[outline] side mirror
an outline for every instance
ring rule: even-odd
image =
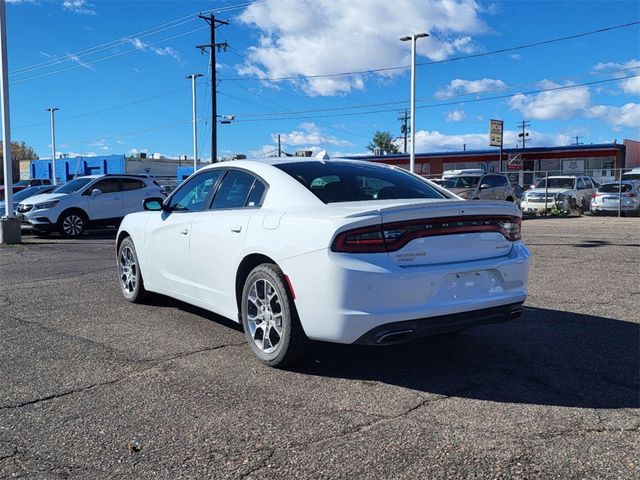
[[[102,194],[102,192],[101,190],[96,188],[91,191],[91,197],[96,197]]]
[[[492,187],[488,184],[482,184],[480,187],[481,190],[490,188]]]
[[[162,198],[158,197],[151,197],[143,199],[143,206],[144,210],[149,211],[170,211],[169,207],[164,205]]]

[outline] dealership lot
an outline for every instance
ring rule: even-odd
[[[370,348],[316,344],[311,360],[289,372],[261,366],[253,357],[238,326],[205,311],[157,296],[145,306],[131,305],[121,299],[115,276],[114,231],[100,231],[75,240],[26,237],[24,245],[0,248],[0,477],[59,478],[330,478],[630,478],[640,476],[640,314],[640,221],[636,218],[585,217],[528,220],[523,223],[523,236],[533,255],[529,297],[524,316],[508,324],[479,327],[455,336],[437,337],[398,347]]]

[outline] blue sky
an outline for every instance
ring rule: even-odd
[[[32,145],[41,157],[50,157],[49,105],[60,109],[56,114],[57,152],[72,154],[125,154],[139,152],[192,156],[191,83],[184,77],[191,73],[207,74],[209,58],[194,47],[209,42],[208,26],[196,15],[213,10],[230,24],[216,29],[217,41],[227,41],[231,48],[217,55],[218,115],[235,115],[233,123],[218,126],[218,155],[272,153],[280,133],[285,151],[326,149],[331,155],[364,153],[375,130],[387,130],[400,137],[400,113],[409,106],[409,69],[403,67],[410,63],[410,44],[397,39],[413,32],[429,32],[431,37],[418,40],[417,76],[416,151],[447,151],[488,148],[488,119],[505,120],[505,146],[515,146],[518,122],[530,120],[530,146],[566,145],[574,142],[599,143],[640,138],[640,28],[638,24],[572,39],[495,54],[491,52],[640,21],[639,1],[531,1],[303,0],[124,1],[76,0],[7,0],[7,10],[12,138]],[[210,84],[206,75],[198,81],[199,157],[210,158]],[[366,72],[335,76],[325,76],[344,72]]]

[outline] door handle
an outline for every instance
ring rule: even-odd
[[[231,228],[231,232],[238,233],[242,231],[242,226],[240,225],[232,225]]]
[[[180,234],[185,235],[189,234],[188,233],[188,228],[184,228],[184,229],[180,231]]]

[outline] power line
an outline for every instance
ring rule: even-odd
[[[634,26],[640,24],[640,21],[632,22],[566,36],[554,38],[517,46],[462,56],[452,57],[447,59],[416,63],[416,67],[453,62],[466,59],[476,58],[519,50],[531,48],[538,46],[574,39],[623,28]],[[303,74],[277,77],[249,78],[245,77],[229,78],[221,78],[221,80],[250,81],[274,81],[304,79],[325,78],[353,75],[357,75],[407,69],[410,65],[403,65],[399,66],[355,71],[341,72],[329,74],[321,74],[305,75]]]
[[[633,78],[640,77],[640,74],[617,78],[602,80],[571,85],[561,86],[503,95],[466,100],[460,100],[429,105],[425,105],[417,106],[416,109],[436,108],[446,106],[480,102],[499,99],[510,98],[519,95],[529,95],[552,91],[563,90],[585,86],[623,80]],[[380,109],[361,112],[355,112],[321,115],[301,117],[300,118],[308,119],[351,116],[364,115],[379,113],[394,112],[398,109]],[[264,118],[256,119],[236,120],[236,122],[247,122],[270,121],[289,120],[290,118]]]
[[[138,52],[146,48],[193,33],[209,27],[201,27],[179,34],[175,35],[153,43],[148,44],[143,48],[135,48],[90,61],[57,70],[52,71],[17,80],[11,82],[12,85],[19,84],[27,81],[52,75],[66,71],[79,68],[84,68],[87,66],[113,58],[134,52]]]
[[[10,76],[27,72],[27,71],[40,69],[70,61],[75,61],[74,58],[79,58],[113,48],[121,45],[130,43],[136,38],[144,38],[176,27],[190,22],[197,19],[199,14],[211,12],[225,12],[251,5],[254,2],[246,2],[244,3],[197,12],[175,19],[147,29],[139,31],[123,37],[75,52],[67,54],[61,57],[56,57],[49,60],[12,70]]]
[[[408,100],[397,100],[395,101],[372,103],[354,106],[332,107],[294,111],[266,112],[238,113],[234,114],[237,117],[259,117],[279,115],[294,115],[308,113],[315,113],[335,111],[350,110],[383,106],[408,104]],[[492,89],[475,92],[468,92],[455,94],[447,96],[446,98],[455,98],[494,92],[534,85],[538,84],[539,80],[536,81],[513,85],[498,89]],[[591,73],[569,77],[568,76],[552,79],[549,81],[556,81],[604,75],[613,75],[627,71],[640,69],[640,66],[636,67],[632,67],[610,72],[605,72]],[[422,98],[415,100],[419,102],[438,100],[437,96],[428,98]],[[619,78],[609,79],[609,81],[623,80],[624,78]],[[457,104],[463,102],[453,102]]]

